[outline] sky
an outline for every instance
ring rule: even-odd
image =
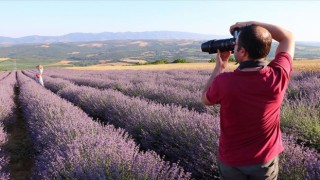
[[[11,37],[15,38],[32,35],[53,36],[57,36],[77,32],[89,33],[112,32],[133,32],[156,31],[175,31],[188,32],[217,35],[229,35],[229,27],[233,24],[237,22],[253,20],[279,25],[289,30],[294,33],[297,41],[320,41],[320,22],[317,20],[320,16],[320,1],[301,0],[285,1],[243,1],[229,0],[225,1],[209,0],[143,0],[120,0],[116,1],[108,0],[94,0],[90,1],[80,0],[51,1],[47,0],[42,1],[14,0],[8,1],[0,0],[0,36]]]

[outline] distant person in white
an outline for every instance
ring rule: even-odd
[[[44,86],[42,75],[43,71],[43,66],[39,64],[39,65],[36,66],[36,73],[35,77],[36,83],[37,81],[40,85]]]

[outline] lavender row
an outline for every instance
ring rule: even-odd
[[[0,87],[0,179],[9,179],[9,157],[7,152],[5,148],[5,146],[8,142],[8,135],[5,131],[4,128],[5,124],[11,123],[10,120],[12,120],[13,113],[14,107],[15,109],[14,96],[14,87],[16,83],[16,79],[15,72],[10,72],[12,73],[3,73],[5,74],[4,79],[3,78],[0,82],[1,89]]]
[[[4,79],[8,76],[9,76],[11,72],[1,72],[0,75],[0,80]]]
[[[139,78],[143,77],[147,77],[152,81],[157,80],[158,82],[162,82],[168,80],[172,80],[181,81],[185,80],[190,81],[197,80],[201,77],[205,77],[209,75],[210,75],[210,71],[204,70],[166,70],[162,71],[154,70],[138,70],[140,71],[132,70],[120,70],[98,71],[89,71],[91,70],[83,71],[74,70],[60,69],[49,69],[49,70],[45,72],[51,75],[58,75],[56,74],[65,75],[71,75],[74,77],[88,77],[104,79],[117,80],[125,79],[131,81],[138,81],[139,83]]]
[[[88,87],[80,87],[66,81],[59,79],[48,78],[47,83],[48,87],[62,87],[58,92],[58,94],[76,104],[89,114],[93,116],[97,116],[103,120],[124,128],[132,134],[132,135],[144,148],[153,149],[158,152],[173,160],[180,160],[182,165],[189,171],[192,171],[196,178],[215,177],[217,174],[217,151],[219,131],[218,118],[213,119],[211,115],[201,114],[181,108],[173,106],[164,106],[136,98],[127,97],[118,92],[111,90],[99,90]],[[280,177],[286,178],[290,177],[311,178],[320,177],[319,162],[319,157],[317,153],[313,151],[295,144],[291,137],[284,135],[285,152],[281,155],[281,172]]]
[[[183,88],[164,85],[147,82],[143,82],[136,84],[131,83],[124,81],[115,81],[111,82],[107,80],[88,78],[83,78],[63,77],[63,79],[69,80],[73,82],[78,85],[90,86],[95,88],[104,89],[114,89],[120,91],[126,95],[131,96],[137,97],[141,97],[164,104],[173,104],[178,105],[201,112],[207,112],[208,108],[200,102],[200,94],[201,94],[200,90],[194,93],[187,90]]]
[[[59,70],[52,70],[45,73],[50,76],[54,76],[62,78],[67,77],[77,78],[84,79],[93,79],[106,81],[110,83],[123,82],[127,82],[131,83],[135,85],[144,84],[144,83],[148,84],[152,83],[153,84],[174,87],[179,87],[188,90],[192,92],[197,92],[203,88],[203,82],[207,80],[208,75],[204,75],[200,73],[201,71],[190,70],[188,71],[175,70],[165,71],[97,71],[75,71],[69,70],[65,71]]]
[[[0,80],[0,87],[1,85],[0,92],[1,90],[0,97],[0,104],[1,108],[0,109],[0,113],[1,123],[3,123],[3,121],[12,115],[14,106],[14,102],[13,98],[14,94],[14,88],[16,81],[16,77],[14,72],[5,75],[4,79]]]
[[[134,142],[122,129],[116,129],[110,125],[103,126],[89,118],[83,111],[57,96],[36,83],[31,79],[18,72],[18,79],[21,94],[20,99],[24,112],[37,155],[35,158],[35,167],[33,173],[32,178],[37,179],[135,179],[189,179],[190,174],[184,173],[183,169],[175,164],[170,165],[169,163],[164,161],[152,151],[142,152],[138,151],[139,147]]]

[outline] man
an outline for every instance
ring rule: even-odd
[[[221,131],[219,145],[219,167],[221,179],[277,179],[278,173],[278,156],[284,149],[282,144],[280,128],[280,107],[282,103],[292,69],[292,62],[295,44],[292,33],[280,27],[273,25],[260,22],[248,21],[250,22],[238,22],[230,27],[230,32],[233,32],[236,27],[241,29],[234,48],[234,56],[236,60],[240,65],[234,72],[224,72],[231,52],[218,52],[216,56],[216,65],[208,82],[203,90],[201,99],[204,104],[208,105],[221,104],[220,115]],[[275,58],[266,66],[262,65],[271,48],[272,39],[279,42],[276,52]]]
[[[43,66],[41,65],[37,65],[36,68],[36,74],[35,78],[36,82],[37,82],[41,85],[44,86],[42,75],[43,71]]]

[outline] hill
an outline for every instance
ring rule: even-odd
[[[37,64],[41,64],[55,66],[84,66],[96,64],[114,63],[117,62],[134,63],[140,61],[152,61],[164,59],[170,62],[178,58],[183,58],[190,62],[206,62],[215,56],[200,51],[201,44],[207,40],[177,39],[172,39],[150,40],[141,39],[139,40],[111,40],[105,41],[83,42],[50,43],[44,43],[11,45],[9,46],[0,48],[0,67],[3,69],[12,69],[16,67],[19,69],[32,68]],[[313,59],[320,58],[320,47],[303,45],[297,44],[295,56],[296,59]],[[272,49],[269,55],[269,58],[273,58],[276,45],[274,43]]]

